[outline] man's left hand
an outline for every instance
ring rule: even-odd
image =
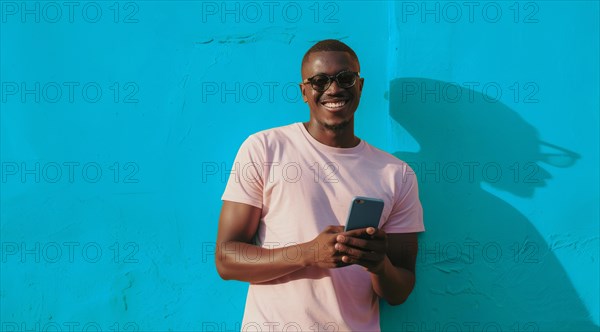
[[[340,234],[336,238],[337,243],[334,246],[337,251],[344,254],[342,261],[349,264],[357,264],[363,266],[370,272],[375,274],[379,274],[383,273],[384,264],[386,256],[387,244],[387,235],[383,230],[370,227],[348,231]]]

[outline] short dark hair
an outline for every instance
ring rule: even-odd
[[[356,62],[360,67],[359,61],[357,56],[355,52],[347,45],[339,40],[333,39],[327,39],[318,42],[311,47],[305,54],[302,60],[301,67],[301,71],[309,57],[311,53],[326,51],[336,51],[345,52],[349,54]]]

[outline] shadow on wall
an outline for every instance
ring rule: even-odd
[[[545,181],[552,176],[538,162],[560,167],[572,166],[580,156],[575,153],[539,140],[537,131],[510,108],[489,96],[450,83],[422,78],[400,78],[392,81],[390,89],[390,115],[415,138],[421,147],[418,153],[395,152],[395,156],[409,163],[419,179],[421,201],[424,209],[426,232],[420,236],[420,247],[417,265],[417,285],[409,300],[399,308],[382,307],[382,330],[394,331],[598,331],[560,263],[543,238],[525,216],[504,201],[482,189],[483,183],[522,197],[532,197],[536,188],[545,186]],[[437,88],[440,93],[423,93]],[[540,151],[553,149],[549,154]]]

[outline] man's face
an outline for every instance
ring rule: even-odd
[[[315,121],[326,128],[333,129],[339,129],[344,127],[353,120],[354,113],[359,104],[363,83],[363,78],[357,78],[354,86],[346,89],[339,87],[336,81],[333,81],[326,91],[320,92],[313,89],[310,84],[302,84],[301,89],[303,98],[308,104],[310,109],[311,121]],[[318,74],[335,75],[342,71],[351,71],[358,72],[359,68],[358,64],[348,53],[335,51],[335,52],[324,51],[310,54],[308,60],[302,68],[302,77],[303,81]]]

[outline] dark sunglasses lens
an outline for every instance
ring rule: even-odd
[[[323,91],[328,87],[329,83],[329,79],[327,76],[323,75],[318,75],[314,77],[313,77],[311,81],[311,84],[315,90],[322,91]]]
[[[338,84],[343,88],[347,88],[353,86],[355,82],[355,78],[356,78],[355,74],[351,72],[342,72],[344,73],[340,73],[337,77]]]
[[[558,167],[569,167],[575,164],[577,158],[575,158],[566,154],[543,154],[541,160],[542,161],[548,164]]]

